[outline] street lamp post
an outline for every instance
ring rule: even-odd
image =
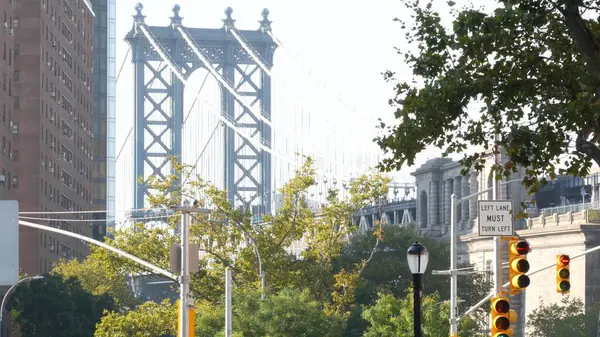
[[[35,280],[44,278],[44,276],[41,276],[37,275],[39,276],[26,277],[20,280],[15,284],[11,287],[8,290],[5,294],[0,305],[0,337],[2,337],[3,333],[3,315],[5,303],[11,292],[20,284],[26,281]]]
[[[422,337],[421,310],[421,292],[423,284],[423,275],[426,269],[428,262],[428,251],[426,247],[417,241],[411,245],[407,251],[407,259],[410,270],[413,275],[414,301],[414,337]]]

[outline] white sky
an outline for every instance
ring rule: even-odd
[[[361,115],[373,119],[371,123],[355,116],[330,96],[326,95],[283,50],[277,50],[273,71],[306,103],[313,107],[325,106],[324,111],[317,111],[319,115],[323,114],[347,130],[346,136],[359,143],[360,151],[369,151],[374,158],[379,152],[377,147],[370,141],[376,133],[374,120],[381,118],[388,120],[393,116],[393,110],[386,102],[394,95],[390,84],[385,83],[381,73],[387,70],[397,71],[399,78],[411,77],[408,67],[402,64],[402,56],[397,54],[394,47],[401,47],[404,43],[403,32],[393,18],[408,14],[401,0],[349,1],[332,0],[326,1],[305,0],[300,3],[287,1],[262,0],[201,1],[197,0],[157,1],[142,1],[147,25],[168,26],[173,4],[180,4],[184,25],[188,27],[207,28],[221,28],[225,7],[232,6],[237,29],[258,30],[262,8],[269,8],[273,32],[313,75],[321,81],[327,83],[329,90],[338,94],[343,102],[354,107]],[[118,153],[133,122],[133,65],[128,61],[117,86],[117,130],[116,149]],[[121,65],[129,46],[122,40],[132,26],[135,1],[119,0],[117,6],[117,68]],[[126,170],[133,165],[133,155],[127,145],[117,164],[117,209],[130,206],[127,186],[131,185],[132,173]],[[274,99],[273,119],[282,121],[280,125],[295,123],[291,113],[281,113],[283,105],[286,110],[296,109],[301,104],[285,99],[280,87],[274,84]],[[431,149],[426,151],[418,158],[416,166],[440,154],[439,150]],[[409,173],[415,168],[406,168],[395,174],[401,181],[412,181]],[[316,142],[331,142],[330,138],[342,139],[337,133],[335,137],[321,136]],[[304,81],[298,80],[299,76],[304,76]]]

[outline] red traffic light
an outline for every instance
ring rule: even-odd
[[[560,255],[558,258],[558,262],[563,266],[568,266],[570,262],[570,257],[567,255]]]
[[[509,302],[503,299],[499,299],[493,303],[494,308],[493,309],[498,313],[504,314],[509,312],[510,308]]]
[[[521,241],[519,241],[514,244],[514,249],[518,255],[523,255],[528,254],[531,250],[528,242],[523,240]]]

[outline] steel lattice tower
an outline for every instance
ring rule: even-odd
[[[134,208],[140,209],[145,207],[145,198],[149,192],[144,183],[152,175],[162,178],[173,173],[170,163],[171,155],[181,159],[182,145],[184,83],[174,75],[139,27],[144,24],[160,47],[187,79],[195,70],[212,66],[234,87],[240,96],[248,97],[253,106],[260,110],[265,119],[271,121],[271,79],[260,68],[229,31],[234,25],[231,8],[227,8],[223,27],[219,29],[185,28],[192,39],[210,61],[211,65],[204,65],[176,28],[183,27],[179,4],[174,6],[170,25],[166,27],[146,26],[142,12],[143,6],[138,3],[135,8],[134,26],[125,39],[131,47],[134,67],[135,131]],[[271,155],[259,149],[238,135],[227,126],[224,132],[225,142],[224,157],[224,185],[234,207],[243,207],[259,206],[254,212],[270,212],[271,198]],[[220,85],[222,114],[246,134],[260,137],[262,144],[271,149],[271,127],[243,106],[225,87]],[[269,11],[264,9],[258,31],[236,30],[262,59],[268,68],[272,68],[275,44],[267,32],[272,28],[268,17]],[[253,80],[253,76],[258,71],[260,75],[260,81]],[[238,91],[243,84],[253,90]],[[148,70],[152,74],[152,78],[144,78]]]

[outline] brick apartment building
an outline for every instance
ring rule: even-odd
[[[15,59],[13,50],[15,42],[14,29],[14,9],[16,5],[16,0],[10,0],[8,1],[0,1],[0,10],[3,16],[2,27],[0,27],[0,48],[2,48],[2,58],[0,58],[0,71],[2,75],[2,90],[0,90],[0,103],[1,107],[0,128],[1,145],[0,158],[0,199],[11,199],[13,189],[10,181],[15,174],[14,157],[19,152],[15,152],[14,145],[13,126],[14,88],[13,78],[14,74]],[[1,328],[2,336],[7,336],[9,325],[4,323]],[[0,296],[2,296],[7,288],[0,286]]]
[[[91,5],[87,0],[14,0],[12,29],[14,41],[12,47],[14,55],[12,125],[12,174],[5,182],[11,189],[11,197],[19,201],[21,211],[49,211],[60,212],[89,211],[92,207],[92,184],[94,143],[92,130],[93,116],[93,38],[94,16]],[[24,227],[20,229],[20,266],[23,272],[32,275],[46,273],[58,258],[83,258],[89,251],[89,247],[82,241]],[[89,236],[93,235],[93,224],[85,220],[91,219],[91,214],[73,214],[65,213],[54,217],[75,220],[71,222],[45,220],[36,222]],[[46,215],[31,215],[35,217],[49,217]]]
[[[0,158],[0,199],[17,199],[22,212],[66,212],[52,216],[41,214],[30,214],[29,217],[70,219],[72,221],[36,220],[31,221],[97,238],[104,235],[104,224],[86,221],[98,216],[91,213],[68,213],[77,211],[104,210],[106,206],[106,104],[101,103],[106,100],[106,56],[94,65],[94,56],[107,52],[106,33],[108,26],[106,0],[95,0],[94,9],[101,11],[101,20],[97,23],[90,0],[0,0],[0,9],[3,13],[3,25],[0,29],[2,88],[0,92],[1,115],[0,126],[1,147]],[[58,258],[81,259],[90,251],[84,242],[21,226],[19,262],[22,272],[32,275],[47,273]],[[104,33],[101,39],[94,40],[95,23]],[[8,336],[9,324],[4,324],[2,336]],[[100,72],[94,73],[94,66],[102,67]],[[99,110],[100,116],[95,116],[94,109]],[[0,289],[0,299],[6,289]],[[95,91],[94,83],[100,86]]]
[[[13,99],[14,95],[14,84],[13,82],[15,61],[13,51],[14,44],[15,44],[13,23],[14,17],[14,9],[15,1],[0,1],[0,9],[3,13],[3,25],[0,31],[0,42],[2,46],[2,59],[0,59],[0,72],[2,72],[2,90],[0,90],[1,115],[0,132],[2,139],[1,144],[2,150],[0,154],[0,199],[10,199],[12,188],[10,181],[15,174],[15,170],[13,157],[14,155],[13,116],[14,103]]]

